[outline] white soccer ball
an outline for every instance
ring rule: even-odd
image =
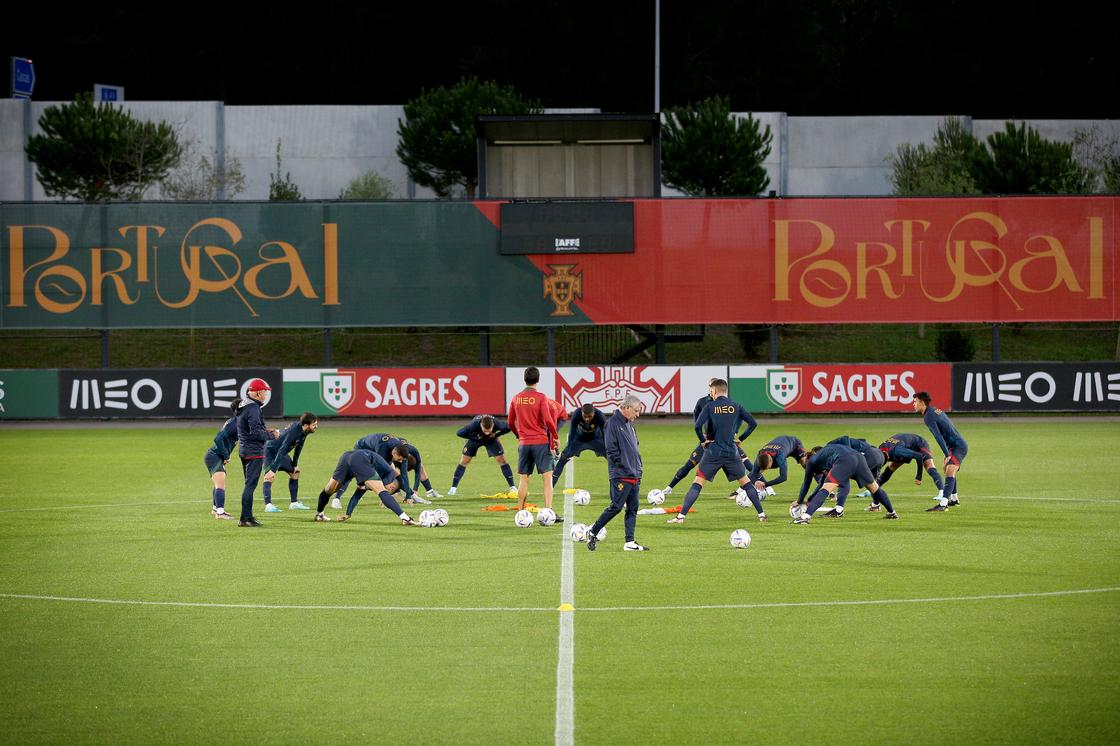
[[[434,513],[437,525],[444,526],[448,524],[449,520],[449,514],[444,508],[438,508],[432,511]]]
[[[542,526],[550,526],[555,524],[557,517],[554,511],[549,508],[543,508],[538,511],[536,518],[537,522]]]
[[[746,507],[752,505],[749,497],[745,489],[739,488],[736,493],[735,503],[740,507]]]
[[[663,504],[665,499],[663,491],[659,489],[652,489],[647,494],[647,502],[651,505],[657,506]]]
[[[424,527],[433,527],[437,525],[437,521],[434,510],[424,510],[419,515],[417,520],[420,525]]]
[[[573,500],[574,504],[579,505],[585,505],[589,504],[591,497],[590,492],[584,489],[579,489],[574,493]]]
[[[745,549],[749,547],[751,542],[751,535],[744,529],[737,529],[730,534],[730,543],[732,547],[739,549]]]
[[[514,519],[517,526],[523,528],[531,527],[534,522],[534,517],[532,512],[526,509],[523,509],[516,512]]]
[[[796,520],[801,514],[803,511],[803,506],[794,501],[790,506],[789,512],[791,518]]]
[[[570,536],[573,542],[582,542],[586,541],[589,529],[588,525],[581,523],[576,523],[571,526],[570,531]]]

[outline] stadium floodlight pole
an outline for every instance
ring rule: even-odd
[[[654,51],[654,113],[660,114],[660,11],[660,0],[655,0],[655,28]]]

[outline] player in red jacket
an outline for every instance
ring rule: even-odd
[[[545,507],[551,509],[553,502],[552,474],[554,466],[554,453],[558,446],[557,420],[549,398],[536,389],[541,374],[537,368],[531,366],[525,370],[524,379],[526,388],[514,396],[510,404],[507,421],[510,429],[519,438],[518,459],[518,510],[523,509],[528,492],[528,482],[534,468],[542,475]]]

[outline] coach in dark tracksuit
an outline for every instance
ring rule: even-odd
[[[642,464],[637,438],[632,422],[639,417],[641,406],[640,401],[634,395],[627,395],[619,408],[607,421],[604,434],[606,457],[608,462],[611,502],[591,527],[588,538],[588,547],[592,552],[596,549],[598,532],[625,507],[624,523],[626,536],[625,551],[646,551],[647,547],[637,544],[635,540],[636,517],[638,511]]]
[[[261,407],[270,388],[264,380],[258,378],[252,380],[248,387],[249,403],[239,412],[237,425],[240,457],[245,478],[239,526],[244,527],[254,527],[262,525],[253,517],[253,503],[255,489],[260,479],[265,456],[265,443],[277,436],[277,432],[268,430],[261,414]]]

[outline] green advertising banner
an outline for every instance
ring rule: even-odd
[[[58,384],[59,376],[57,370],[0,370],[0,420],[9,419],[38,418],[55,418],[59,417]]]
[[[251,203],[7,204],[0,207],[0,279],[3,289],[0,307],[0,328],[273,327],[545,324],[557,307],[542,291],[542,273],[525,257],[502,257],[498,251],[497,204],[462,202],[387,202],[383,203]],[[582,313],[564,321],[588,323]]]

